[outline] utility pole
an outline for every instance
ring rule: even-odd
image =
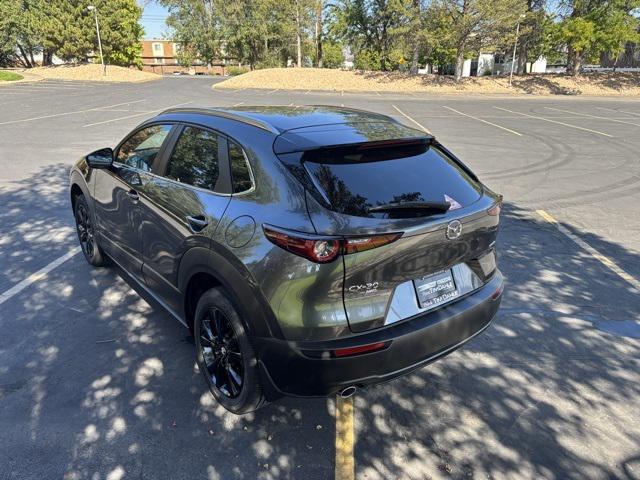
[[[101,41],[99,25],[97,13],[97,8],[92,5],[86,6],[86,10],[94,12],[94,16],[95,20],[97,36],[99,48],[101,63],[103,70],[103,76],[106,76],[106,66],[104,62],[102,46]]]
[[[517,23],[515,39],[512,60],[509,81],[509,86],[513,85],[512,84],[512,80],[514,69],[518,39],[520,22],[526,16],[523,14],[521,14],[518,19]],[[525,65],[525,69],[526,71],[526,67]]]

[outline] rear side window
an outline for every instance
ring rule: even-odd
[[[215,190],[219,175],[219,136],[213,132],[193,127],[185,127],[181,134],[170,157],[165,176],[170,179],[183,183],[206,189]]]
[[[171,129],[171,125],[156,125],[139,130],[122,143],[117,155],[117,161],[125,165],[145,171],[150,171],[152,170],[159,151],[164,141],[168,135]]]
[[[246,157],[241,147],[233,141],[229,140],[229,154],[233,186],[233,193],[239,193],[250,190],[253,185],[250,168]]]
[[[303,158],[305,168],[331,209],[340,213],[357,216],[372,217],[380,217],[391,216],[387,213],[369,212],[372,207],[407,202],[441,202],[454,200],[463,207],[475,202],[480,197],[480,186],[455,162],[439,149],[426,145],[418,147],[394,150],[390,148],[379,149],[345,150],[314,152]],[[425,214],[418,212],[415,216]]]

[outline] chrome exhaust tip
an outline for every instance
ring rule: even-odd
[[[340,397],[344,399],[348,398],[354,395],[355,394],[357,389],[356,386],[348,386],[339,392]]]

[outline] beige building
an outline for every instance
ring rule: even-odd
[[[142,41],[142,51],[141,55],[143,66],[143,70],[161,74],[181,73],[223,75],[227,72],[224,64],[215,64],[210,67],[199,62],[196,63],[190,67],[183,66],[179,64],[176,53],[177,53],[180,45],[170,40],[160,39],[146,39]]]

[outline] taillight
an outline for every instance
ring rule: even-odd
[[[503,201],[503,197],[504,196],[500,195],[498,201],[492,207],[487,210],[488,215],[493,216],[497,216],[501,213]]]
[[[385,234],[362,237],[351,237],[319,236],[286,230],[271,226],[263,225],[263,230],[266,237],[273,243],[286,250],[317,263],[328,263],[332,261],[340,254],[350,254],[368,250],[392,243],[401,237],[402,233]]]

